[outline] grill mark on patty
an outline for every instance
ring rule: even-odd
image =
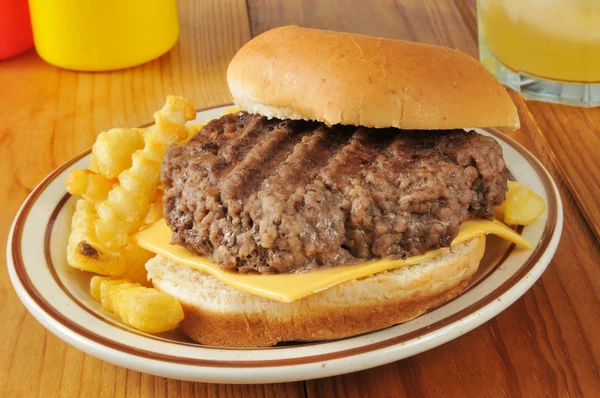
[[[248,125],[243,127],[240,133],[236,134],[235,132],[224,133],[219,137],[222,142],[222,146],[219,151],[219,155],[226,166],[219,170],[219,177],[226,177],[226,174],[230,172],[231,168],[237,165],[240,160],[250,151],[251,151],[258,142],[262,141],[262,136],[259,129],[255,128],[260,125],[261,119],[255,118],[257,119],[251,119]]]
[[[256,184],[256,180],[260,181],[264,173],[269,173],[261,167],[269,163],[269,159],[273,152],[280,153],[285,149],[285,145],[281,145],[290,137],[290,130],[274,129],[266,134],[250,148],[246,151],[243,157],[240,157],[238,163],[230,163],[229,171],[226,176],[219,179],[219,187],[222,193],[223,200],[227,202],[242,199]]]
[[[293,150],[270,177],[264,180],[255,196],[248,201],[259,206],[248,206],[251,217],[262,221],[256,234],[256,240],[263,246],[270,248],[279,247],[275,255],[292,258],[297,263],[310,261],[310,256],[317,255],[313,262],[321,265],[324,261],[318,254],[327,250],[330,254],[339,251],[340,239],[327,225],[321,228],[315,226],[316,218],[322,215],[325,219],[324,223],[340,223],[339,217],[335,215],[338,199],[327,191],[325,199],[320,196],[325,190],[324,185],[316,179],[317,174],[333,157],[337,150],[345,144],[349,137],[323,128],[318,128],[311,133],[303,135],[299,143],[294,146]],[[309,236],[310,243],[306,245],[298,245],[298,235]],[[312,198],[319,195],[318,209]],[[275,202],[286,203],[277,209]],[[263,267],[262,272],[272,267]],[[285,251],[291,252],[291,256]],[[275,264],[279,261],[274,259]]]
[[[358,258],[368,258],[371,252],[372,239],[364,231],[372,226],[373,215],[381,214],[382,210],[373,199],[370,186],[364,177],[363,171],[378,154],[381,149],[386,147],[397,136],[396,132],[384,134],[376,139],[368,134],[368,128],[358,128],[353,133],[346,145],[338,151],[326,168],[322,170],[319,177],[326,185],[330,189],[340,192],[344,199],[340,205],[346,209],[346,222],[353,227],[346,230],[344,240],[341,245],[344,249],[350,251]]]
[[[304,133],[290,134],[290,130],[281,129],[279,126],[273,129],[273,132],[286,131],[285,136],[280,135],[278,140],[273,139],[270,152],[265,153],[263,157],[258,156],[254,159],[255,163],[252,167],[253,174],[248,175],[244,182],[238,187],[240,192],[238,197],[244,200],[259,191],[266,180],[272,177],[291,154],[296,146],[304,136]]]
[[[166,190],[164,200],[165,218],[174,231],[173,242],[198,253],[208,255],[223,268],[245,272],[289,272],[348,263],[385,256],[402,257],[449,245],[464,220],[491,214],[492,207],[503,200],[506,189],[505,169],[500,147],[493,139],[465,131],[410,132],[393,129],[378,130],[348,126],[327,127],[318,122],[268,120],[263,117],[241,113],[223,117],[210,123],[187,144],[170,148],[163,163],[162,177]]]
[[[283,183],[294,180],[295,184],[286,183],[282,189],[295,190],[297,186],[307,182],[315,178],[316,174],[327,164],[338,149],[344,145],[350,137],[331,133],[323,128],[319,128],[310,133],[303,135],[299,143],[295,146],[290,154],[281,164],[272,176],[264,180],[260,190],[267,189],[277,183]]]
[[[385,141],[377,142],[373,140],[369,140],[366,129],[359,129],[353,132],[346,143],[334,156],[326,167],[320,172],[320,176],[327,185],[335,190],[342,190],[343,186],[354,176],[360,173],[363,167],[368,164],[371,159],[377,155],[377,148],[385,146]]]
[[[204,134],[198,134],[190,140],[188,148],[193,145],[194,149],[199,152],[211,153],[214,157],[212,162],[203,165],[207,170],[212,182],[216,184],[222,179],[226,179],[233,168],[235,168],[244,157],[248,151],[252,150],[261,137],[261,131],[259,127],[262,122],[260,118],[254,118],[244,114],[230,114],[210,122],[201,130]]]

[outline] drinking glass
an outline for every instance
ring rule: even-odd
[[[522,93],[526,98],[586,107],[600,106],[600,0],[478,0],[478,21],[480,60],[502,83]]]

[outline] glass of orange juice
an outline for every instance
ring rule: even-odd
[[[480,60],[502,83],[522,93],[526,98],[586,107],[600,106],[600,0],[478,0],[478,16]]]

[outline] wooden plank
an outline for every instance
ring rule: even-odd
[[[227,64],[239,47],[251,37],[244,0],[178,1],[181,25],[180,40],[173,50],[159,59],[138,67],[107,73],[79,73],[57,69],[43,62],[33,50],[11,59],[2,61],[0,67],[0,104],[3,114],[0,126],[0,191],[0,241],[6,242],[11,221],[28,192],[49,172],[63,162],[89,147],[100,131],[116,126],[135,126],[152,120],[152,113],[160,108],[168,94],[182,95],[193,99],[198,107],[230,102],[230,97],[225,78]],[[67,397],[153,397],[157,396],[180,397],[305,397],[303,383],[256,386],[232,386],[184,382],[156,377],[114,366],[87,355],[63,342],[44,329],[25,309],[10,286],[6,267],[4,263],[0,267],[0,319],[2,323],[0,346],[0,397],[54,396]],[[1,245],[0,256],[5,259],[5,246]]]
[[[600,303],[600,275],[596,267],[600,260],[600,248],[582,217],[576,202],[561,178],[537,121],[531,116],[527,103],[517,93],[511,92],[522,121],[522,129],[507,134],[518,140],[536,155],[549,170],[557,182],[564,202],[565,216],[565,231],[556,255],[549,268],[531,290],[504,312],[482,326],[456,340],[424,353],[392,364],[353,374],[306,382],[309,397],[332,395],[342,397],[379,396],[479,396],[483,397],[512,396],[594,396],[600,394],[599,364],[600,340],[595,337],[600,324],[600,316],[595,309]],[[273,27],[289,24],[371,34],[400,39],[411,39],[456,47],[475,56],[476,45],[473,33],[477,31],[462,21],[466,8],[457,7],[451,2],[370,2],[369,6],[339,1],[317,3],[252,0],[249,4],[252,32],[256,34]],[[466,5],[475,4],[470,0],[463,0]]]
[[[248,6],[252,35],[255,36],[269,29],[279,26],[292,24],[306,27],[344,31],[354,33],[443,45],[461,50],[476,57],[477,47],[454,4],[448,1],[416,1],[394,2],[385,1],[335,0],[314,2],[306,1],[262,0],[248,0]]]
[[[590,227],[596,235],[597,239],[600,239],[600,208],[597,203],[600,198],[600,107],[587,109],[563,105],[545,103],[536,101],[527,101],[527,107],[531,116],[539,126],[539,132],[551,150],[552,155],[556,158],[556,164],[564,179],[569,187]]]

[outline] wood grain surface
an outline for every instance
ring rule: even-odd
[[[395,363],[352,374],[304,382],[267,385],[216,385],[170,380],[120,368],[86,355],[50,334],[28,314],[11,287],[5,266],[0,268],[0,397],[97,397],[125,396],[130,397],[311,397],[522,396],[526,397],[549,396],[600,396],[600,214],[596,203],[600,193],[600,108],[591,110],[525,101],[516,93],[511,93],[519,109],[523,128],[509,134],[527,147],[545,164],[557,182],[564,202],[565,224],[562,241],[550,266],[533,288],[504,312],[468,334],[432,350]],[[474,0],[353,1],[179,0],[181,31],[179,43],[167,55],[141,66],[111,73],[79,73],[57,69],[43,62],[33,50],[0,63],[0,197],[0,237],[5,242],[13,216],[28,193],[50,170],[90,146],[98,132],[117,125],[133,126],[148,122],[167,94],[185,95],[201,107],[230,101],[225,79],[226,66],[233,53],[252,36],[287,23],[447,45],[477,56]]]

